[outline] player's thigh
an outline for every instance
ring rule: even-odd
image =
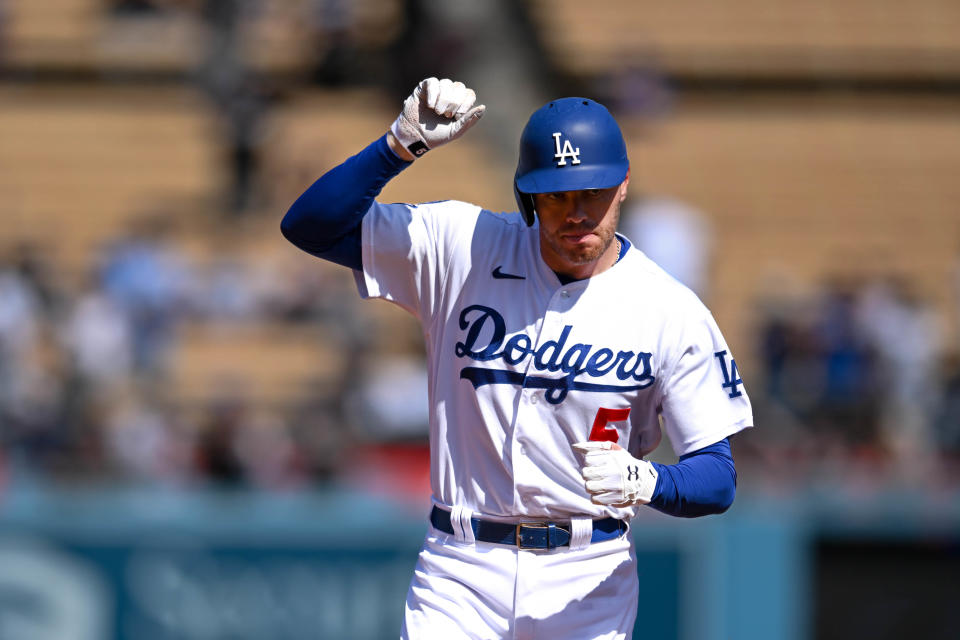
[[[518,611],[517,628],[522,629],[526,618],[529,622],[532,636],[564,640],[616,639],[629,638],[636,618],[638,585],[635,554],[631,543],[627,538],[593,545],[587,549],[566,553],[557,553],[541,557],[537,571],[525,574],[521,567],[519,583],[525,592],[518,592],[518,605],[524,611]]]
[[[434,640],[467,638],[481,640],[505,637],[509,630],[513,604],[515,555],[509,548],[479,548],[471,544],[457,543],[452,536],[442,534],[428,535],[419,555],[405,603],[404,622],[401,638],[413,640]]]

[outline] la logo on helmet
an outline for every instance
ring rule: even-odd
[[[556,152],[554,157],[559,161],[556,166],[566,166],[566,160],[571,158],[571,165],[577,165],[581,163],[579,157],[580,151],[579,147],[574,149],[569,139],[563,141],[563,145],[561,150],[561,132],[556,132],[552,134],[555,141]]]

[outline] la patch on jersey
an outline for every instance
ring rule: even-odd
[[[403,306],[420,320],[428,344],[433,499],[444,505],[466,507],[483,516],[553,518],[575,515],[629,517],[636,510],[593,505],[585,491],[572,444],[589,439],[613,440],[639,457],[655,449],[661,437],[659,416],[674,449],[680,455],[707,446],[752,425],[751,406],[731,352],[712,317],[696,296],[633,248],[610,269],[592,278],[564,285],[540,258],[538,226],[526,227],[518,214],[495,214],[464,202],[449,201],[418,205],[374,204],[363,222],[363,273],[357,273],[358,288],[365,297],[379,297]],[[557,153],[572,163],[577,149],[564,147],[557,138]]]

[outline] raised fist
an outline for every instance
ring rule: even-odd
[[[405,150],[416,158],[430,150],[457,138],[479,120],[486,108],[482,105],[474,106],[477,94],[462,83],[446,79],[440,80],[431,77],[421,81],[404,103],[403,110],[389,130]]]

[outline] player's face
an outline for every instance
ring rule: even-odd
[[[582,279],[606,270],[617,261],[617,248],[613,237],[620,217],[620,207],[626,195],[629,176],[618,186],[605,189],[594,189],[534,194],[535,205],[539,220],[541,254],[544,260],[554,271],[578,279]]]

